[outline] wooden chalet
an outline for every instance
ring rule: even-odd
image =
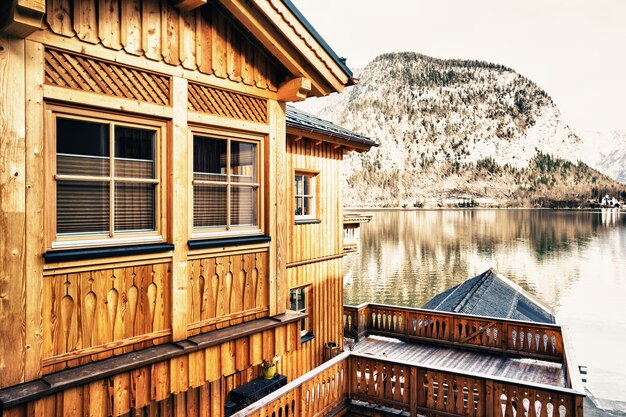
[[[352,82],[350,70],[288,0],[28,0],[6,0],[0,7],[0,400],[2,415],[80,416],[161,415],[192,416],[223,415],[229,392],[257,378],[262,360],[279,356],[277,371],[291,381],[322,363],[324,343],[343,345],[341,161],[345,151],[369,149],[374,142],[349,132],[302,122],[310,117],[287,107],[285,103],[341,91]]]
[[[560,326],[380,305],[343,306],[343,222],[340,168],[345,151],[368,151],[373,141],[287,106],[287,102],[338,92],[353,82],[350,71],[289,0],[4,0],[0,5],[0,409],[1,416],[249,416],[381,415],[389,412],[441,416],[582,416],[582,391]],[[278,378],[272,394],[260,384],[261,362],[277,357]],[[507,358],[549,362],[533,368],[533,380]]]

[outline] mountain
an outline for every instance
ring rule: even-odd
[[[623,187],[578,160],[583,152],[583,143],[562,120],[560,112],[548,94],[531,81],[507,67],[480,61],[444,60],[409,52],[383,54],[368,64],[360,74],[360,82],[339,95],[305,101],[300,108],[378,141],[381,146],[361,155],[348,155],[346,167],[346,206],[420,206],[472,204],[500,205],[575,204],[575,200],[583,200],[600,191],[621,192]]]
[[[583,160],[593,167],[604,173],[610,177],[622,183],[626,184],[626,132],[614,131],[609,132],[591,131],[581,131],[580,135],[583,142],[584,155]]]

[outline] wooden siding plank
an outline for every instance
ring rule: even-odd
[[[26,229],[25,222],[26,209],[25,204],[26,157],[25,150],[25,117],[23,109],[14,104],[25,102],[24,57],[24,41],[0,34],[0,89],[3,93],[0,99],[0,172],[0,231],[0,274],[0,321],[3,325],[0,340],[0,361],[1,387],[18,383],[24,380],[24,346],[26,337],[24,325],[24,311],[26,300],[25,278],[23,269],[26,245],[25,234]]]

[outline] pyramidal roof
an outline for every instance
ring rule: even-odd
[[[477,276],[467,280],[437,295],[425,304],[423,308],[428,309],[474,315],[495,317],[511,319],[547,323],[555,323],[555,319],[550,308],[546,306],[532,295],[510,280],[500,275],[492,268]]]

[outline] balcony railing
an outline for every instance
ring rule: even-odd
[[[375,304],[363,304],[358,306],[344,306],[344,336],[358,340],[368,334],[374,334],[401,338],[407,340],[472,349],[515,356],[561,362],[564,356],[563,338],[560,326],[554,325],[486,317],[465,315],[413,308]]]
[[[372,304],[364,304],[356,307],[344,306],[345,335],[349,337],[362,338],[370,333],[463,349],[479,350],[490,354],[542,359],[563,364],[567,380],[564,387],[516,380],[504,377],[387,359],[354,352],[343,353],[240,412],[236,416],[304,417],[319,416],[346,408],[367,407],[385,407],[406,412],[412,417],[420,415],[488,417],[582,417],[584,392],[578,375],[569,373],[569,369],[576,369],[570,350],[564,340],[564,332],[559,326],[483,317],[477,317],[419,309]]]
[[[540,417],[583,417],[582,405],[583,393],[572,389],[536,384],[527,384],[502,378],[496,378],[486,375],[466,373],[432,367],[425,367],[405,362],[385,360],[357,353],[345,352],[234,415],[236,417],[252,416],[285,417],[309,417],[320,416],[346,408],[367,406],[371,408],[386,407],[407,412],[410,416],[427,415],[486,417],[508,417],[517,416]]]

